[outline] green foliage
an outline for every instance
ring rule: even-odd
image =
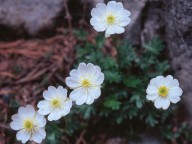
[[[49,144],[59,144],[60,143],[59,140],[60,136],[61,138],[62,133],[62,129],[59,128],[56,123],[49,123],[47,129],[49,132],[46,139],[46,143]]]
[[[86,40],[86,38],[88,34],[88,32],[83,30],[83,29],[78,30],[74,29],[73,32],[73,34],[78,38],[76,39],[82,40]],[[65,33],[64,32],[64,34],[65,34]]]
[[[14,108],[15,109],[19,108],[20,105],[18,101],[13,99],[11,99],[9,106],[10,108]]]
[[[104,101],[104,106],[113,110],[119,110],[121,103],[121,101],[119,101],[113,96],[109,97]]]
[[[192,136],[192,130],[186,123],[182,123],[180,127],[176,128],[175,126],[175,130],[176,129],[178,130],[174,131],[174,126],[173,125],[169,125],[162,127],[161,128],[161,134],[165,137],[170,140],[176,140],[180,142],[181,143],[183,143],[179,140],[182,138],[184,138],[186,142],[188,142],[192,143],[192,139],[191,134]]]
[[[147,51],[155,55],[159,55],[161,51],[162,51],[164,47],[162,43],[159,39],[155,38],[156,39],[152,39],[149,43],[143,45],[143,47],[147,49]]]
[[[102,86],[102,96],[91,105],[73,106],[71,113],[67,116],[67,120],[64,132],[73,136],[77,131],[93,126],[93,121],[99,119],[97,122],[98,127],[103,121],[107,121],[108,127],[117,128],[122,126],[121,133],[126,134],[128,137],[133,135],[133,134],[138,136],[140,132],[147,128],[154,130],[160,135],[171,141],[173,137],[177,139],[181,135],[189,141],[191,142],[191,138],[190,135],[192,130],[182,125],[175,134],[171,129],[173,126],[172,117],[174,117],[173,112],[177,107],[177,105],[171,106],[167,111],[158,110],[154,107],[153,103],[146,100],[146,89],[151,79],[159,75],[164,75],[171,69],[168,62],[163,54],[164,49],[163,44],[159,39],[154,39],[139,48],[134,48],[126,41],[118,41],[119,45],[117,48],[117,55],[115,58],[104,52],[105,39],[104,36],[99,34],[95,39],[95,43],[92,43],[85,40],[87,32],[75,31],[75,35],[82,42],[75,46],[76,52],[76,63],[74,66],[75,69],[80,62],[92,63],[101,67],[102,71],[105,75],[105,80]],[[49,139],[55,138],[56,136],[50,134]]]

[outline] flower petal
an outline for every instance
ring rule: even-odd
[[[32,134],[31,140],[35,141],[37,143],[41,143],[44,138],[45,140],[46,134],[46,133],[44,129],[42,128],[40,128]]]
[[[175,87],[171,88],[169,92],[169,96],[173,97],[177,96],[181,96],[183,92],[181,88],[179,87]]]
[[[97,69],[93,64],[89,63],[87,65],[87,73],[89,76],[90,77],[94,76],[97,71]]]
[[[124,27],[128,25],[131,21],[131,19],[129,18],[124,18],[126,19],[119,20],[119,26]]]
[[[157,109],[160,109],[161,108],[163,104],[162,105],[162,101],[161,97],[159,97],[155,100],[154,104]]]
[[[78,81],[79,80],[72,77],[67,77],[66,80],[66,85],[71,88],[73,89],[78,87],[81,86],[80,82]]]
[[[57,89],[55,87],[51,86],[49,86],[47,91],[46,89],[43,93],[43,96],[46,100],[50,100],[56,95],[57,91]]]
[[[159,109],[162,108],[165,110],[169,107],[170,103],[169,99],[165,98],[158,97],[155,101],[154,106],[155,104],[155,107]]]
[[[163,85],[166,85],[164,86],[170,87],[170,83],[172,82],[173,78],[171,75],[168,75],[168,76],[164,78]]]
[[[109,35],[115,34],[115,30],[114,26],[108,26],[106,30],[106,34]]]
[[[37,105],[38,109],[39,108],[38,112],[42,115],[46,115],[50,113],[52,110],[50,107],[49,101],[45,100],[40,101]]]
[[[93,88],[92,88],[88,91],[91,93],[91,97],[93,97],[95,99],[99,98],[101,94],[101,88],[99,87],[95,87]]]
[[[10,123],[10,127],[14,130],[19,130],[23,128],[23,125],[22,120],[15,120]]]
[[[59,109],[54,109],[48,116],[48,120],[51,121],[60,119],[62,117],[62,113],[60,109],[58,108]]]
[[[169,99],[165,98],[166,99],[162,99],[163,103],[162,107],[164,110],[168,109],[169,105],[170,107],[170,103]]]
[[[62,116],[68,115],[67,114],[71,111],[69,109],[63,109],[61,110]]]
[[[164,77],[162,76],[156,76],[158,77],[154,78],[150,81],[150,85],[157,87],[159,87],[163,85]]]
[[[79,88],[78,88],[72,91],[69,96],[72,101],[75,101],[83,95],[85,90],[81,87]]]
[[[93,103],[95,99],[91,96],[88,96],[86,101],[86,105],[87,104],[89,105]]]
[[[102,18],[104,16],[106,9],[106,5],[102,3],[98,3],[96,6],[96,8],[93,8],[91,11],[91,16],[98,19]]]
[[[109,1],[107,4],[107,11],[111,11],[115,10],[117,5],[115,4],[118,4],[114,1]]]
[[[158,93],[158,89],[154,86],[148,86],[147,91],[146,89],[147,94],[154,94],[154,95]]]
[[[48,91],[54,95],[55,95],[55,94],[57,91],[57,89],[53,86],[49,86],[48,89]]]
[[[124,9],[123,6],[122,2],[117,2],[113,10],[115,12],[120,11]]]
[[[147,99],[153,101],[158,98],[158,95],[156,94],[150,94],[146,96]]]
[[[115,27],[115,33],[120,34],[124,32],[125,32],[125,28],[121,27],[117,25]]]
[[[18,114],[13,114],[15,115],[12,115],[11,119],[12,117],[12,120],[21,120],[21,119]]]
[[[36,113],[35,118],[37,122],[38,127],[45,127],[46,123],[46,120],[44,116],[37,112]]]
[[[94,85],[101,85],[103,83],[104,79],[104,74],[102,73],[100,73],[98,77],[96,75],[95,78],[98,78],[94,80]]]
[[[175,104],[179,101],[181,100],[180,96],[176,96],[170,95],[168,97],[171,102]]]
[[[21,143],[26,143],[30,138],[31,133],[24,130],[24,129],[19,131],[18,131],[16,135],[17,140],[21,140],[23,142]]]
[[[74,69],[70,71],[70,77],[72,77],[76,79],[79,79],[81,75],[80,74],[78,70],[76,69]]]
[[[72,101],[73,100],[69,99],[65,101],[63,105],[65,107],[62,107],[62,108],[70,110],[72,106]]]
[[[35,115],[35,111],[32,105],[28,105],[25,107],[20,107],[18,111],[19,116],[23,117],[27,117],[25,116],[29,117],[33,117]]]
[[[88,95],[86,91],[76,100],[76,104],[79,105],[81,105],[85,103],[87,99],[87,95]]]
[[[110,37],[110,34],[109,34],[105,32],[105,36],[106,38]]]
[[[179,81],[177,79],[173,79],[170,83],[170,87],[179,87]]]
[[[106,21],[102,21],[94,18],[91,18],[90,23],[94,28],[96,31],[101,32],[105,30],[106,30],[107,26],[105,22]]]
[[[118,10],[118,15],[121,20],[122,20],[129,17],[131,15],[130,11],[126,10],[127,9],[123,9],[119,11]]]
[[[66,99],[67,97],[67,90],[62,87],[63,86],[59,86],[57,89],[57,93],[61,98]]]
[[[82,62],[83,63],[80,63],[77,69],[80,73],[81,75],[85,73],[86,72],[85,68],[86,70],[86,64]]]

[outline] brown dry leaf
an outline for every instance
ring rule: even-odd
[[[74,62],[74,45],[76,44],[76,40],[74,36],[70,34],[67,35],[59,34],[55,36],[47,39],[18,40],[13,42],[0,42],[0,110],[0,115],[2,116],[0,119],[0,139],[2,143],[6,143],[6,141],[10,142],[9,137],[5,136],[5,131],[9,131],[8,123],[10,122],[10,115],[14,114],[10,111],[9,104],[10,100],[15,100],[21,105],[31,104],[35,106],[40,99],[42,99],[42,92],[50,85],[63,84],[66,76],[67,76],[71,67]]]

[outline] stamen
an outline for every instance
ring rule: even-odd
[[[34,127],[33,121],[29,119],[26,119],[24,122],[24,127],[27,131],[31,131]]]
[[[88,79],[84,79],[82,82],[82,86],[86,88],[89,87],[90,87],[91,84],[89,80]]]
[[[159,86],[158,93],[161,97],[166,97],[168,95],[169,89],[165,86],[161,86],[160,88]]]
[[[112,15],[108,15],[107,18],[107,24],[109,25],[113,25],[115,22],[115,17]]]
[[[57,108],[61,106],[61,103],[59,99],[58,98],[54,98],[56,99],[51,100],[51,105],[53,108]]]

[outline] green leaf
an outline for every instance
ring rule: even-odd
[[[111,108],[113,110],[118,110],[120,108],[121,102],[117,100],[113,97],[106,99],[104,103],[104,106],[108,108]]]
[[[19,108],[20,105],[18,101],[14,99],[11,99],[10,104],[9,102],[9,107],[12,108]]]
[[[149,114],[146,119],[147,120],[145,120],[147,124],[148,124],[152,127],[154,127],[158,122],[159,121],[155,120],[154,116],[150,114]]]
[[[120,73],[119,73],[116,71],[106,71],[104,72],[106,79],[106,81],[107,79],[110,83],[115,82],[117,83],[121,81],[121,77]]]
[[[74,35],[80,40],[86,40],[87,36],[88,36],[88,32],[82,29],[76,30],[78,29],[74,29],[73,32]]]
[[[170,66],[167,60],[165,60],[165,61],[157,63],[155,66],[156,70],[160,73],[158,74],[161,75],[165,72],[170,68]]]
[[[103,48],[105,40],[105,38],[103,34],[98,34],[96,38],[95,37],[96,41],[96,47],[99,48]]]
[[[135,60],[136,56],[135,50],[134,47],[133,49],[131,45],[124,41],[118,48],[117,51],[118,49],[118,58],[120,63],[120,67],[124,67],[131,66],[131,63]]]
[[[89,119],[91,116],[95,114],[95,110],[93,106],[91,105],[83,105],[79,107],[79,110],[82,114],[84,119]]]
[[[137,76],[131,75],[129,75],[125,77],[123,83],[124,81],[124,84],[128,87],[130,87],[135,88],[139,86],[140,83],[141,85],[142,80]]]
[[[145,48],[151,53],[155,55],[157,55],[163,50],[164,46],[161,40],[157,38],[152,39],[149,43],[143,45],[144,49]]]
[[[143,97],[142,97],[138,95],[134,95],[130,98],[130,102],[135,102],[137,108],[140,109],[141,109],[144,103],[144,101]]]

